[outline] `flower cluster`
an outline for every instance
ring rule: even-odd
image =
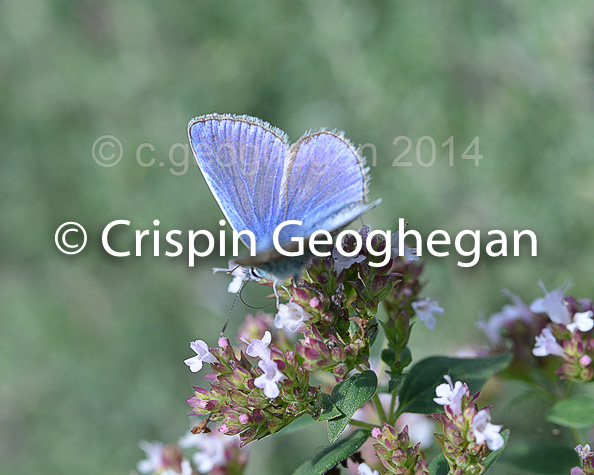
[[[376,427],[372,431],[372,437],[378,441],[374,445],[375,453],[383,465],[389,472],[398,475],[416,474],[419,475],[429,475],[429,473],[424,455],[420,451],[420,443],[416,444],[413,448],[410,444],[410,440],[408,432],[408,426],[405,426],[400,433],[392,426],[384,422],[382,429]]]
[[[228,338],[223,337],[219,339],[219,346],[186,361],[189,366],[196,357],[210,363],[213,372],[205,377],[212,383],[209,390],[195,386],[195,395],[186,402],[195,409],[193,415],[206,415],[210,421],[222,422],[219,432],[231,435],[239,434],[243,445],[277,431],[305,413],[312,413],[319,390],[309,385],[309,373],[298,364],[296,352],[292,351],[283,352],[271,344],[271,334],[267,331],[262,339],[252,339],[247,349],[236,354]],[[248,356],[257,360],[256,365]]]
[[[360,365],[367,368],[371,338],[376,334],[378,325],[375,318],[380,302],[388,300],[398,308],[395,312],[409,320],[416,314],[430,327],[435,327],[435,315],[444,311],[434,302],[417,298],[422,286],[418,280],[422,267],[417,263],[413,251],[408,252],[410,259],[400,257],[394,248],[392,258],[382,267],[373,266],[382,250],[391,243],[377,237],[370,241],[371,250],[364,245],[356,256],[347,257],[335,252],[330,257],[311,260],[301,281],[288,283],[275,289],[283,302],[279,304],[274,319],[262,314],[249,318],[241,329],[242,341],[250,346],[244,351],[236,352],[227,338],[220,338],[218,348],[209,348],[205,342],[197,340],[189,344],[197,355],[185,361],[192,371],[198,371],[208,362],[214,372],[205,377],[211,384],[210,389],[196,387],[194,396],[187,401],[194,409],[193,414],[205,416],[211,421],[222,423],[219,431],[229,434],[239,434],[243,445],[279,430],[304,414],[317,415],[321,409],[321,388],[309,386],[309,374],[318,371],[332,372],[336,382],[340,382]],[[235,267],[233,271],[234,283],[229,290],[236,293],[247,273]],[[351,234],[343,243],[343,249],[355,248],[355,239]],[[363,227],[359,233],[366,244],[369,228]],[[259,284],[273,286],[272,282],[260,280]],[[412,325],[407,324],[405,341]],[[273,332],[275,345],[271,344]]]
[[[478,392],[473,396],[466,384],[459,381],[453,382],[447,374],[444,378],[448,383],[437,386],[434,402],[444,406],[444,413],[433,415],[443,430],[443,434],[435,435],[451,468],[450,473],[454,475],[473,474],[482,474],[486,468],[481,464],[491,451],[496,451],[504,447],[504,439],[500,433],[502,426],[492,424],[489,412],[490,408],[479,409],[475,402],[480,393]]]
[[[581,444],[577,446],[576,445],[575,450],[578,454],[582,462],[582,467],[575,467],[570,470],[570,475],[594,475],[594,453],[591,449],[590,445],[587,444],[583,446]]]
[[[577,299],[571,296],[566,296],[567,285],[549,292],[542,283],[539,283],[544,293],[544,297],[534,300],[530,305],[526,305],[516,296],[511,296],[513,304],[504,306],[502,311],[493,315],[487,320],[479,323],[494,347],[503,348],[509,342],[517,361],[530,364],[533,357],[539,358],[553,356],[560,358],[563,362],[556,372],[564,379],[576,382],[586,382],[594,379],[594,367],[593,363],[594,351],[594,306],[590,299]]]
[[[239,437],[227,437],[217,432],[204,432],[195,434],[189,432],[175,444],[165,445],[159,442],[140,441],[140,447],[145,453],[147,458],[137,463],[137,471],[142,474],[177,475],[195,475],[196,473],[218,475],[242,475],[247,462],[247,453],[239,447]]]
[[[359,252],[349,257],[336,252],[324,258],[312,259],[300,279],[282,283],[258,280],[258,284],[273,287],[277,298],[276,315],[262,314],[248,315],[238,334],[239,347],[223,336],[215,348],[198,339],[189,344],[195,355],[184,361],[192,372],[199,372],[208,364],[212,372],[205,377],[210,387],[196,387],[187,402],[193,409],[192,415],[203,417],[202,423],[172,447],[154,446],[148,460],[138,464],[147,473],[190,473],[241,474],[245,465],[247,455],[240,448],[251,442],[279,431],[306,413],[318,420],[328,420],[328,436],[335,441],[347,427],[360,427],[352,436],[368,436],[366,446],[359,445],[360,452],[347,454],[343,464],[363,475],[379,475],[382,470],[397,474],[429,474],[419,437],[420,433],[427,446],[433,439],[433,422],[425,415],[404,413],[398,406],[398,386],[411,374],[405,371],[413,360],[408,345],[413,326],[418,320],[431,330],[444,310],[433,300],[420,297],[423,286],[421,275],[423,269],[414,250],[406,248],[400,257],[397,235],[387,240],[379,235],[368,241],[369,227],[359,230],[363,244]],[[448,459],[465,468],[479,467],[484,455],[497,448],[500,427],[490,424],[488,410],[478,411],[465,385],[456,382],[448,393],[438,386],[438,396],[446,400],[446,415],[433,417],[442,423],[444,435],[438,437]],[[379,374],[375,376],[369,360],[370,350],[381,327],[386,337]],[[253,274],[230,263],[228,271],[234,277],[228,291],[236,293]],[[341,244],[346,251],[355,249],[356,239],[350,234]],[[385,265],[375,266],[386,248],[391,248],[391,257]],[[324,386],[312,386],[309,381],[314,373],[326,373],[326,377],[315,376]],[[467,442],[456,450],[451,443],[463,436]],[[381,304],[386,318],[376,319]],[[374,409],[377,417],[368,417],[363,413]],[[196,451],[191,456],[183,453],[191,449]],[[217,424],[212,433],[209,424]]]

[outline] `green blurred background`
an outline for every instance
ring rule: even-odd
[[[532,229],[538,237],[538,257],[487,258],[471,269],[458,268],[456,253],[446,258],[426,257],[427,294],[447,309],[434,332],[418,327],[414,335],[413,356],[440,354],[485,341],[474,324],[481,312],[494,313],[505,301],[498,291],[506,287],[530,300],[541,294],[535,282],[541,278],[550,289],[571,278],[575,295],[592,297],[593,251],[594,151],[594,10],[589,0],[571,2],[539,1],[294,1],[194,0],[190,1],[114,0],[0,0],[0,194],[2,198],[0,290],[0,473],[127,473],[143,455],[137,445],[139,439],[173,441],[189,428],[187,399],[202,377],[190,374],[182,359],[192,356],[187,342],[199,338],[214,344],[232,302],[225,275],[212,276],[211,267],[226,267],[224,257],[203,259],[191,270],[183,258],[152,257],[150,241],[141,257],[113,258],[99,245],[102,228],[113,219],[130,219],[132,229],[153,229],[152,220],[161,220],[160,230],[219,229],[220,212],[198,170],[178,144],[187,144],[186,125],[190,117],[212,112],[253,114],[285,130],[293,140],[312,127],[341,128],[356,144],[374,144],[365,151],[372,168],[371,199],[381,197],[384,203],[366,216],[366,222],[378,229],[394,229],[400,216],[425,235],[442,228],[454,235],[462,229]],[[289,473],[325,439],[322,427],[274,437],[253,445],[249,473]],[[494,420],[513,428],[512,444],[530,440],[533,434],[554,439],[529,406],[494,412]],[[72,257],[60,253],[54,243],[54,231],[65,221],[81,222],[89,234],[86,250]],[[105,135],[116,136],[123,146],[122,160],[113,167],[101,167],[92,159],[93,142]],[[438,157],[431,168],[417,164],[415,145],[422,135],[434,138]],[[410,136],[414,148],[405,157],[412,167],[391,166],[406,144],[392,144],[397,136]],[[479,137],[480,165],[460,157],[475,137]],[[152,167],[139,166],[135,151],[144,142],[155,148],[142,150],[142,160],[156,159]],[[249,309],[240,304],[235,311],[230,334]],[[445,140],[454,136],[454,166],[450,166]],[[132,231],[118,235],[118,246],[132,246]],[[261,305],[261,294],[246,292],[248,303]],[[427,142],[420,151],[425,162],[431,157]]]

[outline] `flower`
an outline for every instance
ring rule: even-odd
[[[164,445],[159,442],[149,442],[144,440],[139,442],[140,448],[145,452],[147,459],[139,461],[137,465],[137,468],[140,473],[149,473],[156,472],[162,469],[166,466],[163,455]]]
[[[404,256],[406,262],[410,262],[417,261],[420,259],[417,255],[417,249],[408,247],[403,244],[403,250],[401,254],[399,247],[399,231],[398,231],[391,235],[391,240],[392,258],[395,259],[399,256]],[[404,227],[408,226],[408,222],[406,222]]]
[[[271,342],[271,335],[270,331],[266,331],[262,339],[258,339],[254,338],[249,342],[244,338],[242,336],[241,340],[245,343],[249,345],[246,350],[246,354],[252,357],[258,357],[265,361],[270,359],[271,352],[268,346]]]
[[[181,475],[193,475],[194,472],[190,463],[187,459],[185,459],[181,461]],[[164,471],[159,472],[159,475],[180,475],[180,472],[177,471],[171,468]]]
[[[569,310],[564,301],[563,296],[569,284],[566,283],[563,287],[554,290],[550,292],[547,291],[543,283],[539,281],[539,285],[545,294],[545,297],[537,299],[530,304],[530,310],[535,313],[543,313],[548,315],[552,322],[559,324],[563,324],[567,325],[571,322],[571,318]]]
[[[491,418],[488,409],[483,409],[476,413],[472,421],[472,432],[478,444],[486,443],[488,448],[493,451],[501,449],[504,444],[504,440],[500,433],[502,426],[500,425],[495,425],[490,423]]]
[[[192,455],[192,459],[199,473],[210,473],[216,467],[224,467],[227,463],[226,449],[231,446],[235,447],[239,447],[239,436],[234,436],[222,435],[217,431],[209,433],[192,434],[190,431],[178,441],[181,448],[188,449],[196,449],[197,451]]]
[[[582,332],[587,332],[594,328],[594,320],[593,318],[594,312],[590,310],[586,312],[575,313],[572,323],[566,325],[567,329],[573,333],[574,333],[576,329],[580,330]]]
[[[536,342],[535,346],[532,351],[533,354],[538,357],[542,357],[550,355],[554,355],[561,356],[564,354],[564,350],[562,346],[558,344],[552,332],[549,328],[544,328],[539,336],[536,336]]]
[[[534,316],[526,304],[525,305],[519,297],[508,291],[504,290],[503,292],[513,303],[504,305],[501,311],[492,315],[489,319],[480,321],[475,325],[484,332],[490,342],[494,345],[499,345],[502,341],[502,337],[501,330],[509,323],[519,320],[529,323],[533,320]]]
[[[417,475],[430,475],[426,465],[426,461],[419,444],[412,447],[408,433],[408,428],[406,425],[400,433],[392,426],[384,422],[382,428],[376,427],[373,429],[371,435],[378,443],[373,445],[376,454],[383,466],[387,469],[390,474],[404,475],[413,473]],[[365,473],[374,473],[372,472],[362,472]]]
[[[345,269],[350,268],[353,264],[361,262],[365,260],[365,255],[350,256],[346,256],[341,253],[337,247],[332,252],[332,256],[334,260],[334,268],[337,275],[341,273]]]
[[[380,475],[380,474],[377,470],[373,470],[371,467],[364,463],[361,463],[357,468],[357,475]]]
[[[273,399],[277,397],[280,393],[278,383],[286,377],[278,370],[277,362],[271,360],[260,360],[258,365],[263,372],[265,373],[254,380],[254,385],[263,390],[264,393],[268,398]]]
[[[202,340],[197,340],[190,342],[190,348],[195,351],[197,355],[187,359],[183,362],[190,367],[191,372],[197,372],[201,370],[204,362],[211,363],[216,363],[217,359],[210,353],[207,343]]]
[[[444,375],[444,378],[447,382],[436,387],[435,393],[437,397],[433,399],[437,404],[449,406],[455,416],[456,415],[460,414],[462,410],[462,401],[468,390],[466,385],[459,381],[457,381],[454,385],[451,378],[449,375]]]
[[[280,304],[278,307],[278,312],[275,317],[274,326],[279,329],[284,329],[293,332],[297,332],[302,330],[306,321],[310,320],[313,317],[299,305],[294,302],[290,302],[287,304]]]
[[[578,454],[581,459],[584,460],[591,455],[594,455],[589,444],[587,444],[583,446],[580,444],[575,447],[575,450]]]
[[[411,303],[412,307],[415,312],[421,321],[426,325],[428,329],[434,329],[436,325],[436,321],[435,314],[439,315],[444,313],[444,309],[440,307],[436,301],[432,301],[428,298]]]
[[[251,277],[246,268],[239,266],[231,259],[228,264],[230,266],[227,268],[213,268],[213,273],[221,272],[225,272],[233,276],[233,280],[229,284],[227,289],[229,293],[238,293],[241,289],[242,285],[245,280],[249,280]]]

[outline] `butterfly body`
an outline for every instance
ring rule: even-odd
[[[245,116],[209,114],[192,119],[188,126],[188,133],[193,152],[204,178],[227,220],[236,231],[250,230],[256,238],[256,256],[237,260],[238,264],[255,268],[260,276],[281,282],[298,273],[311,257],[306,253],[300,256],[288,257],[281,254],[274,245],[273,238],[275,230],[288,220],[300,221],[302,225],[283,225],[278,234],[278,243],[283,247],[292,244],[294,238],[308,238],[314,231],[321,230],[335,233],[379,203],[366,204],[368,171],[354,146],[340,132],[321,130],[307,133],[291,146],[285,132],[257,118]]]

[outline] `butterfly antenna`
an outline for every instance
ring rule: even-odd
[[[225,323],[222,328],[220,332],[220,336],[222,337],[229,323],[231,316],[233,312],[238,298],[240,298],[243,303],[245,304],[245,302],[241,298],[241,294],[249,278],[247,275],[242,282],[239,292],[236,293],[234,298]],[[229,272],[230,273],[233,271]]]
[[[242,303],[249,308],[256,310],[260,310],[265,308],[269,306],[270,304],[265,305],[260,307],[253,306],[249,304],[244,300],[242,295],[243,289],[245,285],[249,279],[245,279],[243,283],[241,288],[235,299],[234,303],[234,305],[238,295]]]

